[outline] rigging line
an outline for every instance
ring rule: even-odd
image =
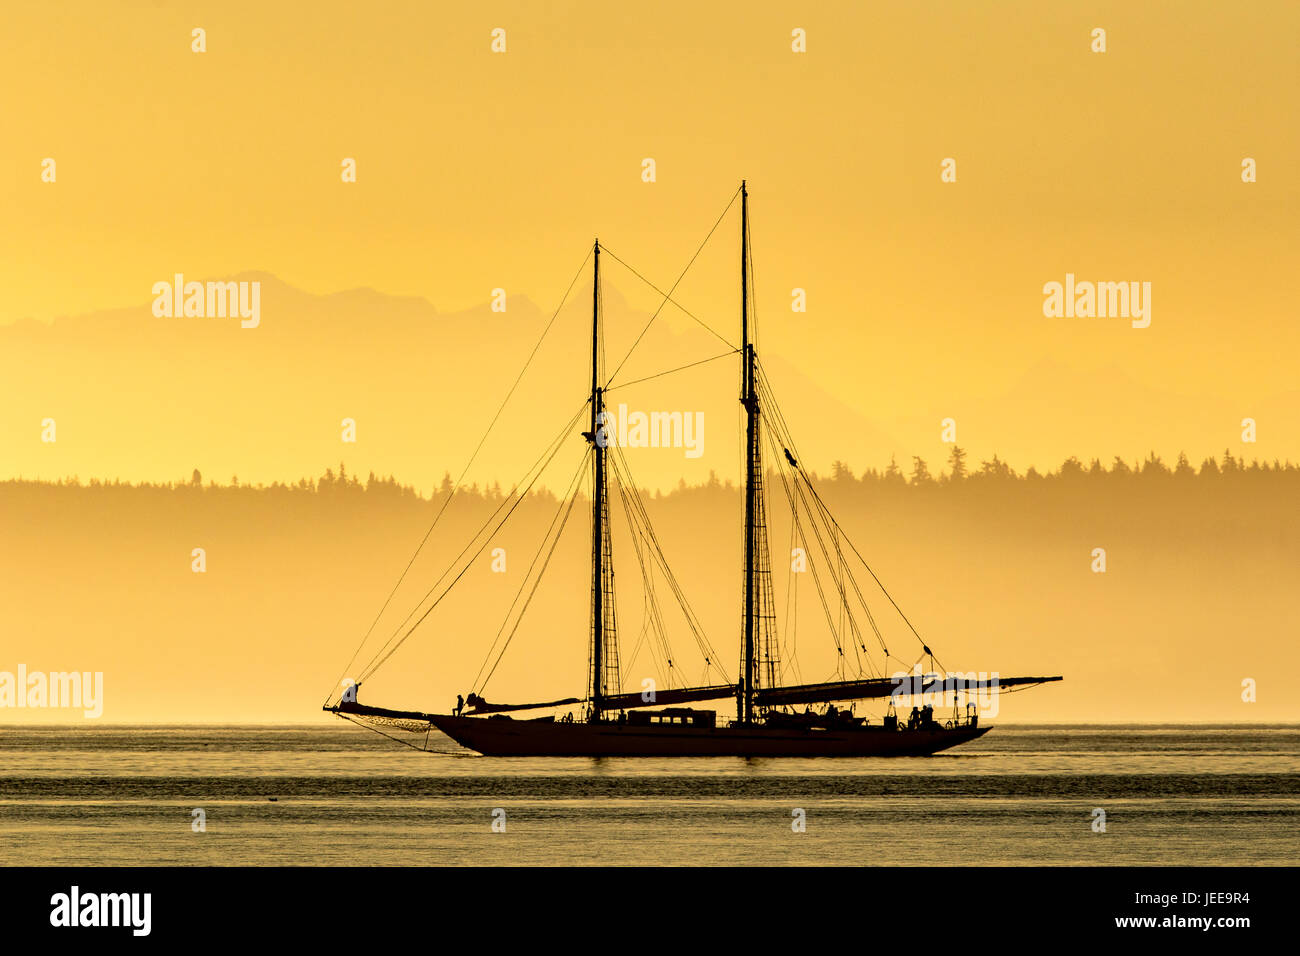
[[[480,555],[490,542],[492,535],[488,535],[479,548],[443,592],[379,661],[364,674],[362,679],[367,678],[393,655],[445,597],[472,565],[474,560]],[[541,473],[539,473],[519,497],[493,531],[493,535],[502,527],[525,497]]]
[[[799,466],[798,473],[830,523],[858,558],[886,597],[937,666],[942,666],[910,620],[890,594],[873,570],[824,503],[801,466]]]
[[[787,592],[785,608],[785,623],[783,631],[786,639],[785,653],[789,660],[797,683],[802,681],[797,655],[797,624],[798,618],[797,599],[798,595],[797,574],[792,560],[787,570]],[[791,516],[790,536],[788,544],[791,556],[795,553],[796,544],[803,541],[799,518],[797,509],[793,509]],[[787,478],[782,470],[783,464],[781,456],[776,455],[777,473],[789,497]],[[769,435],[778,429],[772,428],[767,430]],[[807,557],[805,549],[802,556]]]
[[[524,578],[497,632],[471,685],[472,690],[481,694],[484,688],[480,686],[480,679],[500,640],[529,581],[548,540],[554,531],[557,541],[567,522],[568,514],[580,489],[583,471],[588,463],[588,455],[584,454],[580,460],[578,468],[565,493],[561,498],[559,506],[539,545],[527,570]],[[531,595],[519,612],[521,620],[531,599]],[[544,572],[549,560],[549,555],[543,563],[539,575]],[[562,514],[564,518],[557,532],[556,527]],[[504,646],[498,656],[498,663],[505,650]]]
[[[811,563],[810,568],[812,572],[814,583],[826,620],[828,628],[837,649],[837,668],[845,658],[841,636],[836,629],[819,576],[816,563]],[[787,488],[792,510],[797,508],[791,491]],[[805,501],[804,505],[811,518],[811,510]],[[825,546],[821,542],[818,534],[819,543],[825,555]],[[794,491],[799,492],[799,486],[795,482]],[[814,533],[818,533],[814,523]]]
[[[830,574],[840,598],[840,633],[843,633],[843,623],[846,615],[855,639],[855,656],[861,659],[859,648],[865,650],[857,624],[848,605],[848,595],[844,585],[844,580],[847,576],[857,592],[857,585],[850,575],[845,574],[842,549],[839,543],[839,535],[833,535],[838,573],[833,569]],[[796,483],[795,487],[808,512],[811,526],[829,566],[831,561],[815,514],[804,498],[802,489]],[[779,454],[778,441],[784,436],[779,426],[768,430],[766,434],[773,451],[773,456],[780,467],[789,468],[788,463],[782,461],[783,456]],[[858,590],[858,595],[879,640],[880,635],[870,611]],[[766,386],[762,386],[763,399],[766,403],[772,398]],[[826,524],[826,530],[829,536],[833,528]],[[782,476],[784,482],[784,472],[779,472]],[[825,510],[823,505],[818,511]]]
[[[632,658],[624,665],[623,680],[632,679],[632,670],[647,634],[654,628],[654,615],[658,609],[655,598],[654,583],[647,571],[645,556],[641,549],[641,540],[645,535],[632,512],[632,506],[628,505],[628,493],[619,477],[616,457],[611,462],[610,472],[614,472],[615,487],[623,504],[623,514],[628,518],[628,536],[632,542],[633,553],[637,555],[637,570],[641,572],[641,631],[637,636],[637,642],[632,651]],[[658,658],[654,658],[654,641],[650,641],[650,656],[658,667]],[[655,636],[664,641],[662,633],[655,631]],[[669,650],[667,658],[671,662],[673,652]]]
[[[645,615],[645,609],[643,604],[643,611],[642,622],[638,632],[637,642],[633,647],[632,653],[624,668],[621,678],[624,682],[628,680],[638,658],[642,647],[645,643],[646,633],[648,626]],[[652,647],[650,652],[655,668],[659,666],[658,661],[654,656]]]
[[[858,586],[858,579],[848,572],[844,566],[844,552],[839,545],[840,535],[834,535],[836,544],[836,554],[840,562],[839,584],[841,597],[845,605],[844,609],[848,612],[857,642],[854,647],[854,653],[858,655],[858,649],[867,650],[866,645],[862,643],[862,635],[852,618],[853,612],[848,606],[848,596],[841,585],[846,578],[853,587],[853,592],[867,617],[867,623],[871,625],[871,630],[885,657],[889,659],[889,649],[881,632],[878,624],[865,595]],[[824,523],[827,516],[822,514],[824,507],[819,507],[817,515],[809,506],[809,519],[813,524],[813,528],[820,541],[819,525],[815,523],[821,515]],[[833,528],[826,522],[827,533],[833,533]],[[800,497],[803,498],[803,491],[800,487]]]
[[[787,574],[787,589],[784,633],[786,638],[785,653],[788,658],[797,683],[802,681],[797,655],[798,587],[798,579],[792,561]],[[789,542],[790,552],[793,557],[796,544],[803,544],[804,540],[797,508],[792,507],[791,520],[791,530]],[[779,458],[777,472],[788,499],[792,498],[786,476],[781,470]],[[807,551],[804,547],[804,557],[807,558]]]
[[[760,383],[765,397],[765,402],[772,407],[775,412],[777,427],[780,432],[783,441],[789,448],[793,449],[798,460],[802,462],[802,457],[799,453],[780,407],[775,399],[770,381],[759,362]],[[847,575],[850,581],[867,617],[873,632],[881,646],[887,660],[890,656],[883,636],[876,622],[870,607],[852,575]],[[805,473],[804,477],[818,502],[819,510],[827,521],[844,537],[846,542],[852,547],[852,543],[835,521],[829,509],[811,487],[811,483]],[[894,602],[877,577],[876,582],[886,596],[916,636],[921,639],[901,610]],[[871,571],[865,560],[858,554],[859,559]],[[802,466],[797,466],[798,471],[802,472]],[[926,642],[922,641],[923,647]]]
[[[768,686],[778,686],[779,654],[780,650],[779,637],[775,629],[775,602],[772,583],[770,546],[765,474],[761,467],[761,448],[758,475],[759,488],[755,511],[756,556],[759,579],[758,596],[758,614],[761,621],[761,665],[768,675]],[[759,434],[765,434],[766,430],[759,427]]]
[[[506,505],[510,502],[522,482],[536,469],[541,466],[538,476],[544,471],[550,459],[543,466],[542,462],[547,456],[547,449],[553,448],[557,451],[565,436],[574,426],[585,410],[588,401],[584,401],[569,421],[518,481],[514,484],[509,493],[501,502],[453,561],[446,568],[384,643],[372,656],[365,669],[368,675],[374,672],[375,662],[438,587]],[[529,483],[529,487],[538,479],[535,475]],[[553,459],[555,451],[549,456]]]
[[[699,649],[706,659],[715,663],[719,660],[684,592],[673,574],[653,526],[626,458],[620,446],[612,444],[620,464],[621,473],[625,475],[642,522],[647,530],[649,540],[653,547],[653,552],[669,586],[677,600]],[[717,668],[726,681],[730,682],[719,662]]]
[[[643,589],[643,628],[648,620],[649,628],[658,639],[665,657],[668,686],[672,686],[673,654],[664,625],[652,574],[653,567],[645,559],[642,549],[643,539],[648,549],[652,546],[645,528],[638,522],[628,498],[627,486],[630,482],[619,466],[619,459],[617,455],[612,460],[612,470],[631,533],[630,535],[641,573]],[[632,665],[630,661],[624,675],[630,677]],[[649,643],[652,658],[654,654],[654,642]]]
[[[513,599],[474,679],[470,686],[476,692],[481,694],[484,688],[480,687],[480,679],[505,631],[544,550],[553,533],[558,536],[563,530],[564,524],[557,525],[563,515],[567,518],[567,508],[572,509],[570,498],[576,496],[583,471],[588,462],[589,453],[582,456],[577,471],[569,484],[529,566]],[[521,616],[527,610],[528,600],[520,611]],[[546,565],[545,561],[540,569],[544,573]]]
[[[793,434],[786,421],[782,410],[775,398],[775,393],[761,361],[756,359],[756,364],[759,375],[759,383],[766,397],[766,404],[770,406],[775,414],[775,419],[783,436],[783,440],[799,460],[803,460],[793,439]]]
[[[798,657],[797,632],[798,613],[798,589],[796,580],[792,586],[788,601],[787,609],[793,620],[787,622],[788,654],[795,681],[799,683],[803,683]],[[793,532],[791,538],[792,544],[795,539]]]
[[[721,353],[710,358],[704,359],[675,368],[666,370],[643,378],[623,383],[619,385],[605,388],[605,392],[616,390],[638,384],[724,358],[737,354],[740,349],[733,349],[727,352]]]
[[[423,753],[437,754],[451,756],[461,756],[460,754],[444,751],[431,751],[410,742],[386,733],[378,728],[360,721],[348,714],[339,712],[338,716],[342,717],[362,728],[376,733],[382,736]],[[426,746],[427,744],[427,731],[426,733]]]
[[[677,600],[687,624],[706,663],[706,667],[717,667],[725,682],[730,682],[717,654],[684,591],[678,582],[668,562],[638,487],[630,473],[630,467],[621,449],[616,446],[616,455],[620,462],[620,473],[626,473],[632,494],[631,499],[635,506],[645,530],[653,554],[674,596]]]
[[[366,666],[365,677],[373,674],[381,663],[392,653],[384,654],[388,647],[425,602],[429,598],[486,531],[505,506],[515,499],[497,527],[487,534],[475,557],[479,554],[495,534],[505,523],[549,465],[562,446],[565,435],[575,424],[586,409],[585,400],[566,425],[547,448],[551,450],[548,458],[546,449],[529,468],[461,551],[420,599],[412,610]],[[414,629],[445,596],[469,567],[469,562],[463,569],[398,643],[404,642]],[[526,478],[527,484],[522,493],[515,497],[520,485]],[[528,478],[535,471],[533,478]]]
[[[637,639],[630,657],[626,661],[620,680],[626,684],[630,679],[642,647],[648,646],[650,656],[657,673],[665,670],[671,675],[671,667],[664,668],[659,664],[653,641],[647,642],[647,636],[653,625],[652,612],[657,612],[657,605],[653,598],[653,586],[647,575],[647,571],[642,554],[640,540],[644,535],[637,525],[627,503],[626,494],[617,476],[616,468],[612,468],[624,507],[643,583],[642,617]],[[671,676],[668,683],[671,688]]]
[[[834,533],[836,552],[841,560],[841,575],[836,579],[842,600],[848,613],[855,640],[855,655],[861,660],[859,649],[866,650],[861,638],[861,633],[847,606],[847,596],[843,587],[843,579],[847,578],[866,616],[872,631],[883,651],[887,662],[889,655],[885,641],[874,615],[859,586],[855,577],[844,569],[842,563],[842,550],[839,544],[840,533]],[[813,529],[825,553],[817,520],[820,517],[829,535],[838,529],[832,528],[833,520],[828,508],[818,500],[818,510],[815,514],[804,498],[802,487],[796,482],[795,487],[808,512]],[[765,401],[771,401],[770,386],[763,384]],[[788,435],[780,434],[780,428],[774,428],[780,439],[788,439]]]
[[[397,591],[420,553],[478,455],[541,346],[578,279],[584,270],[591,255],[590,249],[562,297],[559,304],[541,334],[502,402],[442,505],[365,634],[339,678],[340,682],[352,665],[390,604]]]
[[[653,585],[648,575],[641,550],[641,534],[629,515],[629,523],[632,527],[631,538],[637,557],[642,580],[642,621],[632,655],[625,663],[622,674],[624,684],[630,681],[636,661],[643,645],[648,646],[650,656],[656,668],[660,668],[653,639],[647,642],[647,635],[653,630],[660,641],[664,641],[663,635],[656,630],[653,616],[658,609],[654,605]],[[662,669],[669,674],[669,687],[671,687],[671,668],[670,664]],[[623,502],[626,513],[628,509],[625,497]],[[671,652],[665,659],[671,663]]]
[[[704,635],[693,610],[671,571],[661,547],[624,455],[618,446],[614,446],[616,451],[614,459],[620,492],[629,520],[662,571],[670,589],[678,602],[688,627],[707,666],[711,666],[717,655]],[[649,578],[649,587],[658,624],[658,634],[667,660],[671,662],[673,656],[653,587],[653,579]],[[633,541],[644,576],[648,574],[650,566],[645,563],[636,536]]]
[[[726,338],[704,322],[671,297],[670,293],[665,293],[656,286],[635,269],[603,245],[601,250],[606,252],[616,261],[623,266],[658,294],[665,297],[665,301],[673,305],[690,318],[725,344],[737,351]]]
[[[518,490],[519,484],[515,484],[511,491],[457,557],[444,571],[420,600],[412,611],[366,666],[362,676],[356,680],[358,684],[373,674],[411,634],[432,611],[470,567],[474,558],[478,556],[526,497],[528,493],[552,461],[562,445],[565,436],[585,410],[588,401],[584,401],[578,410],[551,444],[549,458],[544,451],[524,477],[536,469],[536,474],[532,477],[496,527],[487,535],[473,557],[402,637],[397,639],[401,630],[469,550]],[[396,638],[397,643],[391,649],[387,650]]]
[[[553,539],[549,550],[536,576],[533,581],[533,585],[516,618],[515,623],[501,648],[493,665],[478,687],[478,692],[481,697],[491,679],[504,656],[520,625],[527,609],[536,593],[546,569],[552,557],[576,502],[582,481],[582,476],[587,464],[590,451],[583,455],[573,481],[570,486],[570,491],[566,493],[568,504],[564,511],[564,517]],[[504,630],[505,623],[503,621],[502,630]],[[477,675],[474,683],[478,683]],[[508,611],[507,620],[510,616]]]
[[[786,637],[787,654],[790,658],[792,664],[797,664],[796,653],[791,627],[792,602],[796,594],[797,581],[795,575],[794,564],[792,560],[787,567],[787,590],[785,608],[785,619],[783,631]],[[790,536],[788,544],[791,556],[793,556],[798,541],[799,523],[799,517],[797,512],[792,514],[791,519]],[[780,473],[780,462],[778,458],[778,472],[784,484],[785,478]],[[795,609],[796,619],[797,624],[797,609]]]
[[[820,581],[816,563],[810,563],[815,587],[822,605],[829,631],[837,648],[837,663],[844,658],[842,642],[830,613]],[[797,483],[787,481],[778,463],[778,473],[793,514],[797,517],[798,507],[794,493],[799,492],[799,498],[803,501],[803,495]],[[809,514],[810,522],[825,554],[825,547],[820,540],[820,533],[813,518],[812,510],[804,499],[804,506]],[[800,531],[800,535],[807,552],[807,541]],[[773,437],[769,428],[767,438],[772,441]]]
[[[577,469],[538,548],[515,597],[511,604],[471,686],[477,692],[481,694],[496,665],[489,672],[487,678],[483,678],[483,673],[496,648],[527,585],[548,541],[554,531],[555,537],[538,574],[538,581],[545,571],[559,537],[562,533],[582,483],[582,475],[588,463],[589,451],[582,456]],[[531,592],[529,598],[525,600],[515,624],[516,630],[531,600]],[[497,664],[502,658],[509,643],[508,638],[506,644],[497,655]],[[480,678],[484,679],[480,687]]]
[[[736,196],[740,194],[740,189],[738,188],[689,261],[686,266],[665,295],[665,299],[659,306],[639,334],[620,363],[606,381],[606,388],[612,382],[669,300],[672,293],[680,283],[694,263],[713,234],[734,203]],[[730,345],[726,339],[722,340]]]
[[[825,519],[835,529],[837,539],[842,537],[871,575],[880,589],[921,644],[924,652],[933,658],[937,666],[939,663],[932,651],[883,584],[836,520],[818,494],[805,473],[803,474],[804,483],[815,500]],[[859,590],[858,595],[865,608],[865,600]],[[877,629],[875,636],[883,642],[883,638]],[[855,579],[850,575],[850,580],[856,585]],[[875,630],[874,618],[872,624]]]
[[[878,642],[888,659],[888,652],[876,621],[855,579],[843,566],[843,552],[839,545],[839,534],[834,534],[836,554],[839,561],[839,575],[832,571],[831,575],[840,597],[842,616],[847,615],[849,628],[854,636],[854,651],[861,674],[862,668],[862,654],[866,649],[854,614],[848,603],[848,596],[843,583],[846,577],[860,602]],[[796,482],[794,488],[808,513],[810,525],[829,565],[830,559],[818,520],[819,515],[825,523],[827,534],[832,534],[828,510],[821,503],[816,514],[805,498],[802,487]],[[785,470],[778,470],[795,518],[794,527],[798,527],[798,510],[795,506],[790,486],[786,484]],[[780,434],[780,427],[775,425],[768,432],[769,442],[785,437]],[[774,447],[773,454],[779,466],[787,467]],[[763,386],[764,402],[770,400],[770,392]],[[875,673],[868,657],[867,663],[869,672]],[[813,566],[814,580],[818,582],[817,568]],[[807,541],[800,527],[799,534],[802,541]]]

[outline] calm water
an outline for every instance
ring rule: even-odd
[[[499,759],[416,752],[349,724],[316,728],[0,728],[0,840],[10,864],[829,864],[1294,864],[1300,861],[1300,727],[999,726],[984,738],[945,756],[883,760],[655,760]],[[1092,832],[1092,810],[1105,809],[1107,833]],[[192,809],[206,811],[206,832],[191,831]],[[794,809],[806,811],[806,833],[791,832]],[[491,830],[493,809],[505,809],[506,833]]]

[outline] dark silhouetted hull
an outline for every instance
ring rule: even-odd
[[[759,725],[742,727],[636,726],[613,723],[590,724],[431,715],[427,718],[444,733],[463,746],[489,756],[608,757],[873,757],[930,755],[986,734],[988,727],[962,727],[921,730],[887,730],[882,727],[831,729],[772,728]]]

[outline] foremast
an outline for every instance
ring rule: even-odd
[[[753,723],[760,690],[777,686],[779,681],[778,662],[766,523],[761,448],[761,413],[756,380],[757,372],[756,344],[751,340],[750,305],[750,258],[747,183],[741,182],[741,232],[742,380],[741,402],[745,412],[746,454],[745,466],[743,626],[741,674],[738,692],[738,719],[745,724]]]

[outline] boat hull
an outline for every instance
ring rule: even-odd
[[[990,727],[962,727],[903,730],[888,730],[880,726],[833,729],[776,728],[763,726],[705,727],[637,726],[614,723],[591,724],[430,715],[429,719],[439,730],[463,746],[487,756],[617,757],[880,757],[929,755],[982,736]]]

